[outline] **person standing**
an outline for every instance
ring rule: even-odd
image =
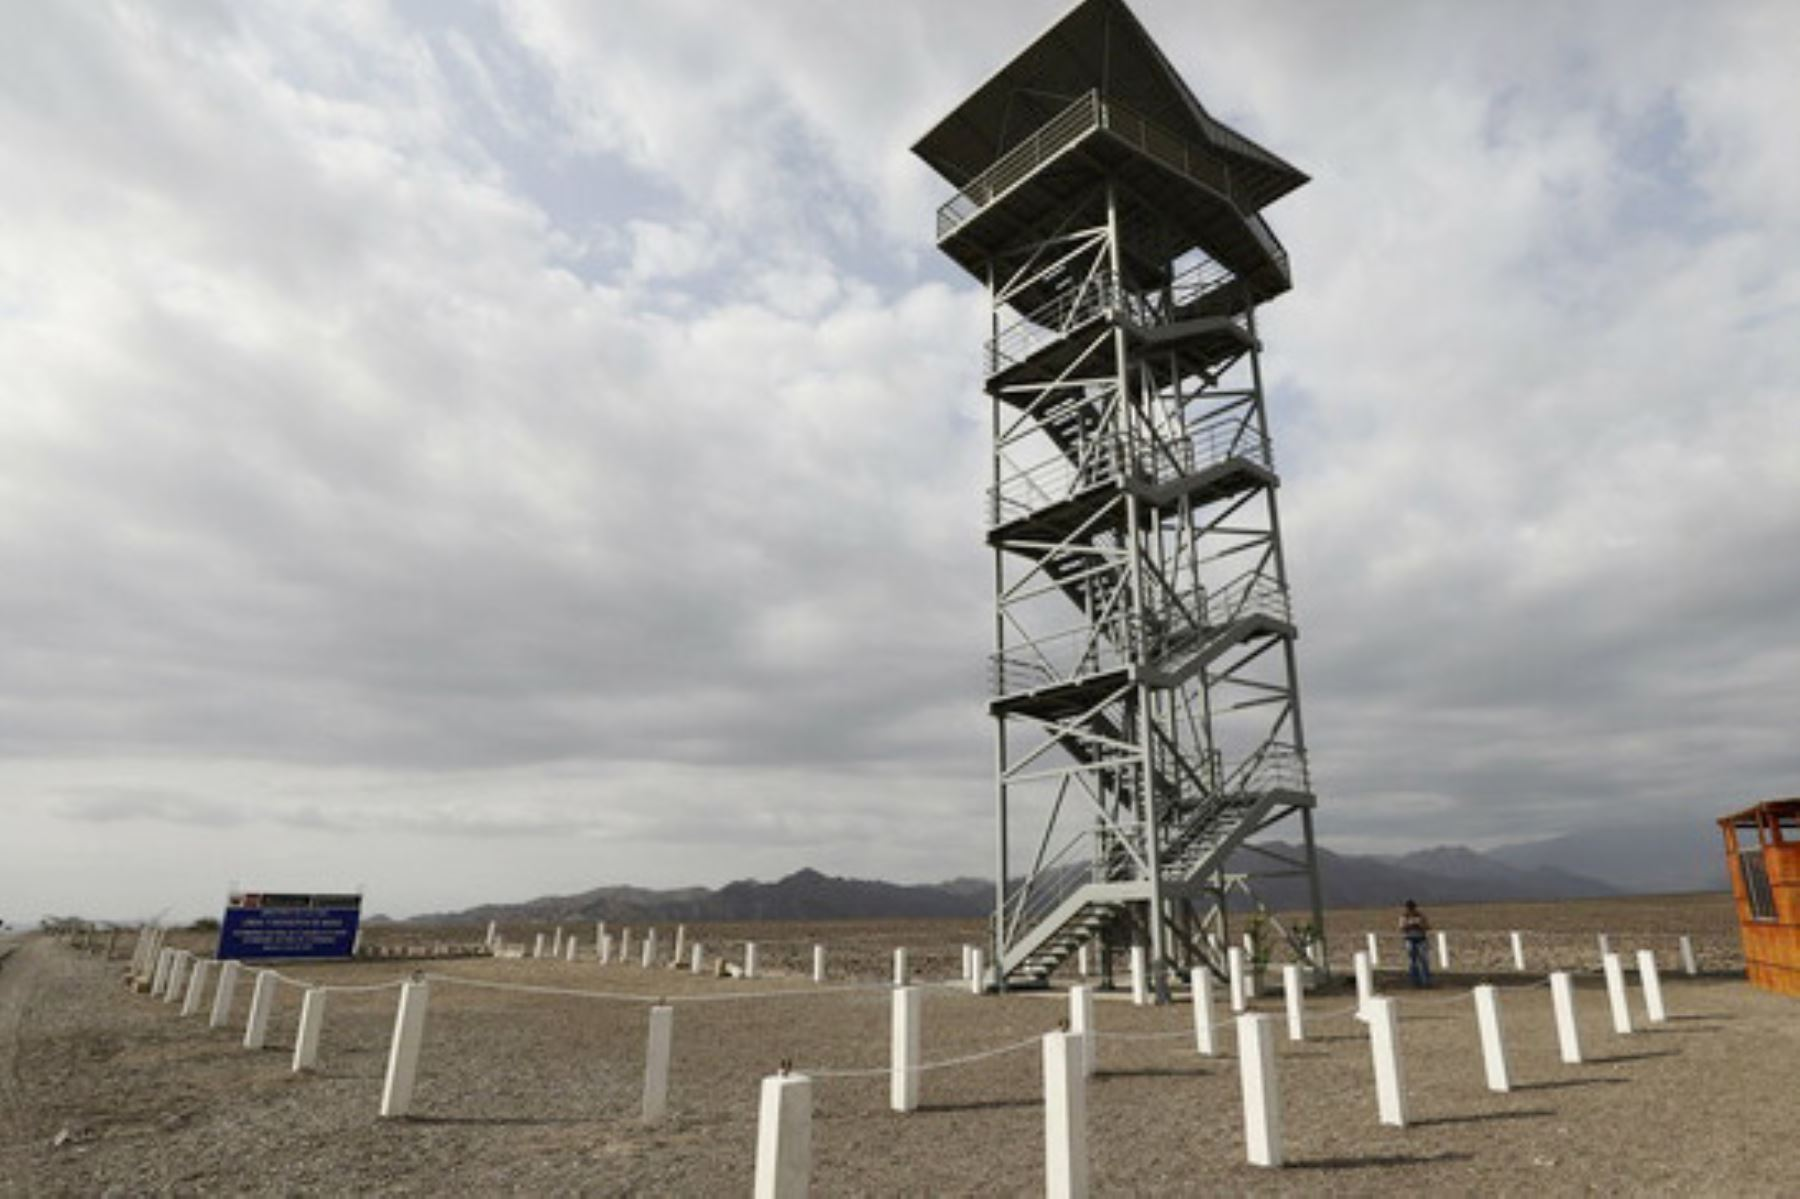
[[[1407,951],[1410,980],[1415,987],[1431,987],[1431,981],[1427,937],[1430,927],[1429,922],[1413,900],[1408,899],[1399,921],[1399,930],[1404,937]]]

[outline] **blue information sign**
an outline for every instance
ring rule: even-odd
[[[247,894],[233,897],[222,920],[217,958],[221,960],[325,958],[347,958],[352,956],[359,924],[361,896],[349,895]]]

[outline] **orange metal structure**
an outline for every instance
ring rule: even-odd
[[[1777,993],[1800,996],[1800,798],[1769,801],[1720,819],[1738,914],[1749,981]]]

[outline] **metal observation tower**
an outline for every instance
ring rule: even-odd
[[[938,212],[938,247],[985,285],[992,303],[983,374],[992,412],[992,474],[985,514],[993,556],[994,624],[990,711],[996,722],[998,856],[993,979],[1000,988],[1040,985],[1082,945],[1093,943],[1110,978],[1114,950],[1144,946],[1161,997],[1171,970],[1222,965],[1233,912],[1262,910],[1265,946],[1282,937],[1323,964],[1322,920],[1291,608],[1261,372],[1256,308],[1291,287],[1287,255],[1259,211],[1306,181],[1305,174],[1209,115],[1122,0],[1083,0],[920,139],[913,151],[958,190]],[[1262,908],[1257,886],[1277,874],[1296,878],[1311,921],[1283,921]]]

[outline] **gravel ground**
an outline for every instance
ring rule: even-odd
[[[447,978],[628,994],[632,1001],[495,991],[449,981],[434,984],[421,1075],[410,1119],[375,1117],[396,991],[331,994],[319,1072],[295,1076],[288,1068],[299,990],[283,987],[268,1050],[248,1053],[239,1044],[250,987],[241,985],[230,1033],[118,985],[121,967],[43,939],[28,940],[0,968],[0,1194],[323,1193],[736,1194],[750,1188],[757,1081],[787,1056],[801,1069],[880,1070],[886,1056],[888,951],[906,942],[924,979],[947,979],[979,923],[887,923],[689,929],[712,948],[757,935],[765,968],[800,970],[816,938],[833,947],[833,984],[819,989],[801,976],[744,981],[595,963],[467,960],[292,967],[289,975],[335,986],[397,982],[413,964]],[[1406,1187],[1457,1193],[1620,1191],[1791,1195],[1792,1079],[1800,1075],[1800,1006],[1751,988],[1727,971],[1736,951],[1727,905],[1712,896],[1657,901],[1446,908],[1429,913],[1468,960],[1438,989],[1416,993],[1385,977],[1401,1005],[1411,1127],[1377,1125],[1367,1042],[1341,988],[1309,998],[1310,1039],[1278,1049],[1289,1167],[1273,1172],[1244,1165],[1233,1038],[1213,1060],[1194,1053],[1189,1008],[1138,1008],[1110,995],[1099,1003],[1100,1069],[1088,1092],[1096,1193],[1196,1193],[1207,1190],[1364,1194]],[[820,1077],[815,1088],[815,1193],[1032,1193],[1042,1190],[1038,1037],[1065,1012],[1059,993],[980,998],[931,985],[924,1011],[927,1062],[1017,1044],[1014,1052],[924,1075],[920,1112],[888,1113],[886,1077]],[[1512,975],[1506,929],[1527,929],[1540,956],[1593,957],[1593,932],[1605,927],[1618,950],[1654,947],[1671,967],[1674,932],[1692,927],[1709,975],[1664,974],[1671,1022],[1624,1038],[1612,1032],[1599,979],[1585,976],[1577,999],[1586,1065],[1558,1062],[1548,992],[1534,975]],[[676,1005],[670,1118],[652,1129],[638,1122],[647,1000],[660,996]],[[1502,1095],[1485,1090],[1468,984],[1489,968],[1502,993],[1515,1091]],[[1334,960],[1360,930],[1392,927],[1390,912],[1333,914]]]

